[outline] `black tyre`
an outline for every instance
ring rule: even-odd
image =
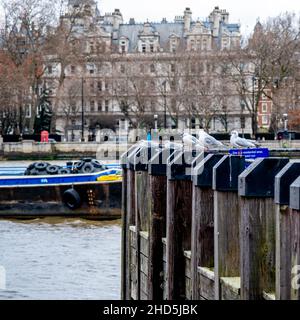
[[[30,175],[31,176],[35,176],[40,175],[40,171],[35,169],[31,169],[30,172],[29,176]]]
[[[102,169],[104,167],[102,163],[99,161],[95,159],[94,158],[91,162],[94,167],[97,168]]]
[[[84,161],[80,161],[80,162],[75,163],[75,167],[74,165],[75,169],[79,170],[83,169],[82,168],[85,164],[85,162]]]
[[[54,165],[49,165],[51,166],[48,166],[46,170],[47,172],[47,174],[52,175],[58,174],[59,170],[59,167]]]
[[[81,198],[78,192],[74,189],[69,189],[65,191],[63,195],[63,201],[66,206],[72,210],[74,210],[80,207],[82,203]]]
[[[58,174],[70,174],[71,172],[71,170],[67,168],[61,168],[60,170],[59,168]]]
[[[30,171],[30,170],[34,168],[37,163],[35,162],[31,164],[30,164],[27,169]]]
[[[94,165],[93,167],[92,163],[85,163],[81,170],[82,173],[86,173],[86,174],[94,172]]]
[[[40,163],[35,163],[34,167],[35,169],[40,171],[45,170],[48,166],[50,164],[43,162],[38,162]]]

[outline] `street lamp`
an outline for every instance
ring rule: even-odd
[[[240,118],[241,122],[242,136],[244,138],[245,121],[244,110],[245,110],[245,106],[244,102],[241,102],[241,120]]]
[[[81,108],[82,106],[81,111],[81,141],[84,142],[84,80],[82,76],[81,81],[81,99],[82,97],[81,102]]]
[[[167,108],[166,103],[166,83],[167,85],[166,79],[163,83],[164,91],[164,127],[166,130],[167,126],[167,113],[166,106]]]
[[[155,127],[155,131],[157,131],[158,127],[158,116],[156,113],[154,116]]]
[[[284,126],[284,131],[287,131],[288,129],[288,114],[286,113],[283,114]]]

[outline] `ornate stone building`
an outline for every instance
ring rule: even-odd
[[[240,26],[236,23],[230,23],[228,12],[216,6],[205,21],[193,20],[191,8],[186,8],[182,16],[176,16],[172,23],[164,19],[159,23],[155,22],[136,23],[133,18],[125,22],[118,8],[112,13],[100,14],[95,1],[91,0],[70,0],[68,9],[61,19],[61,26],[70,31],[69,41],[75,45],[80,42],[80,54],[70,61],[54,55],[49,55],[46,60],[46,69],[44,81],[49,89],[52,101],[56,111],[56,128],[65,134],[69,140],[80,138],[83,122],[85,133],[94,134],[98,128],[126,128],[131,125],[137,127],[141,126],[154,127],[154,119],[158,118],[158,126],[190,128],[204,127],[213,132],[222,132],[240,128],[245,119],[245,131],[250,131],[251,120],[245,115],[241,116],[241,101],[232,88],[227,88],[220,77],[218,58],[223,51],[232,50],[240,46]]]

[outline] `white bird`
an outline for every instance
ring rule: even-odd
[[[201,144],[205,147],[209,149],[215,149],[226,148],[226,146],[222,143],[216,139],[212,136],[207,133],[202,129],[200,129],[198,134],[198,138]]]
[[[182,144],[171,141],[167,141],[164,145],[165,148],[170,149],[179,150],[183,149],[183,145]]]
[[[159,146],[160,146],[158,142],[149,140],[141,140],[137,142],[137,146],[138,145],[142,147],[146,147],[159,148]]]
[[[182,138],[184,145],[184,146],[188,146],[192,148],[193,149],[201,149],[203,150],[207,148],[195,137],[190,134],[186,133],[184,133]]]
[[[252,140],[250,140],[243,138],[239,137],[239,133],[236,131],[232,131],[230,141],[231,145],[236,148],[255,148],[256,146],[256,141]]]

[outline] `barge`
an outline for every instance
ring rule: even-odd
[[[94,220],[112,220],[121,218],[121,205],[122,183],[121,173],[119,169],[114,168],[99,172],[87,174],[73,174],[30,176],[4,176],[0,177],[0,218],[29,219],[44,217],[57,217],[82,218]]]

